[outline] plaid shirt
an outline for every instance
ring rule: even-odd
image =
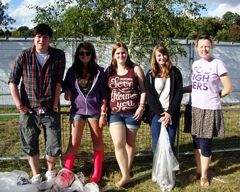
[[[23,105],[31,108],[44,107],[52,108],[54,100],[56,84],[58,83],[62,83],[62,80],[65,68],[65,54],[62,50],[49,47],[48,52],[48,58],[46,62],[43,66],[40,65],[35,54],[35,47],[34,47],[25,50],[17,57],[14,64],[13,63],[9,82],[19,85],[21,78],[22,78],[20,91],[21,99]]]

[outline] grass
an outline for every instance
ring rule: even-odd
[[[99,187],[105,191],[123,191],[136,192],[140,191],[155,192],[159,192],[160,190],[159,186],[151,181],[152,157],[149,156],[145,157],[135,157],[131,174],[133,179],[126,187],[118,190],[114,188],[114,183],[120,179],[121,175],[117,164],[115,158],[105,158],[103,169],[103,177]],[[240,163],[239,159],[240,155],[239,151],[235,152],[214,153],[209,171],[211,185],[206,191],[234,192],[240,191],[239,180],[240,182]],[[7,157],[24,156],[20,149],[18,126],[18,117],[4,117],[6,116],[0,118],[0,157]],[[225,138],[214,139],[214,145],[215,149],[240,148],[240,131],[239,127],[240,123],[240,111],[228,111],[224,112],[226,131]],[[188,176],[194,171],[195,165],[194,160],[192,155],[179,155],[180,170],[177,174],[177,181],[176,186],[173,191],[178,192],[182,191],[191,192],[199,191],[199,182],[190,183],[188,180]],[[144,123],[138,133],[138,137],[136,143],[138,151],[149,151],[151,141],[150,128]],[[23,170],[30,174],[30,170],[26,160],[8,160],[6,161],[0,161],[0,171]],[[92,162],[92,158],[89,160],[84,161],[78,159],[74,167],[74,172],[82,171],[87,178],[90,175],[93,168]],[[84,135],[80,149],[84,157],[86,153],[91,156],[92,148],[90,134],[88,127],[86,127],[84,131]],[[181,153],[191,150],[191,136],[182,132],[183,128],[182,126],[179,133],[180,154]],[[63,151],[66,150],[69,134],[69,127],[68,114],[62,116],[62,139]],[[107,127],[104,130],[104,134],[105,148],[107,153],[113,152],[113,145]],[[45,161],[41,159],[41,165],[40,165],[42,172],[46,171]],[[11,110],[0,110],[0,113],[14,113],[17,111]],[[44,147],[43,138],[41,138],[41,154],[44,153],[43,145]],[[57,169],[62,168],[58,164]],[[181,119],[181,125],[183,124],[183,119]]]
[[[103,170],[103,176],[99,186],[102,191],[135,192],[159,192],[160,190],[159,186],[151,181],[152,157],[136,157],[134,161],[132,171],[131,170],[132,181],[126,187],[119,189],[115,189],[114,185],[120,178],[120,172],[117,164],[115,159],[109,158],[104,161]],[[217,153],[213,154],[212,162],[210,166],[209,173],[210,181],[211,183],[209,188],[203,191],[218,192],[235,192],[240,191],[240,185],[239,187],[240,177],[240,171],[239,152],[233,153]],[[173,192],[193,192],[200,191],[199,185],[199,181],[193,182],[194,183],[189,182],[188,177],[194,170],[195,166],[193,157],[191,154],[186,156],[180,156],[179,160],[180,166],[180,170],[177,174],[177,179],[176,186],[173,190]],[[20,161],[16,161],[0,162],[1,171],[23,170],[30,173],[30,169],[29,168],[26,160],[22,160]],[[93,168],[92,161],[87,161],[77,160],[73,169],[75,173],[79,172],[83,172],[86,178],[90,175]],[[41,168],[42,172],[46,171],[45,163],[41,159]],[[60,169],[59,165],[56,169]]]

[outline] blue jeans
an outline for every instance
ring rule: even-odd
[[[152,152],[154,153],[156,149],[158,140],[160,134],[161,128],[161,122],[159,122],[157,121],[161,118],[160,117],[159,115],[154,115],[150,123],[152,138]],[[170,144],[173,150],[175,140],[176,132],[179,126],[179,119],[172,121],[172,125],[169,125],[167,129],[167,130],[169,137]]]

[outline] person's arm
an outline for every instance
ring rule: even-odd
[[[135,75],[137,78],[140,90],[140,101],[139,106],[136,111],[133,118],[138,121],[141,120],[145,107],[146,99],[146,94],[145,83],[144,85],[145,78],[142,68],[138,65],[137,64],[134,68]]]
[[[220,78],[221,82],[223,86],[223,88],[220,92],[220,94],[219,92],[220,97],[224,97],[228,95],[232,92],[233,88],[231,81],[227,73],[225,73],[221,75]]]
[[[62,89],[64,93],[64,96],[65,100],[70,101],[72,96],[71,90],[70,87],[70,79],[69,81],[71,74],[72,68],[69,68],[67,72],[64,80],[62,84]]]
[[[18,90],[17,85],[11,82],[9,82],[9,88],[13,99],[17,109],[21,112],[25,113],[30,112],[31,112],[31,110],[25,106],[24,107],[21,101],[20,95]]]
[[[192,85],[186,85],[188,86],[184,86],[183,89],[183,93],[191,93],[192,91]]]
[[[10,77],[8,83],[11,94],[17,109],[21,112],[26,113],[31,111],[28,107],[24,106],[21,100],[20,94],[18,88],[18,86],[23,75],[23,61],[27,60],[24,57],[25,54],[23,53],[18,55],[15,61],[12,65],[11,68],[11,72]]]
[[[102,128],[107,124],[107,100],[105,99],[102,100],[101,111],[99,121],[99,127]]]
[[[60,51],[59,54],[59,64],[58,68],[59,66],[57,73],[57,81],[55,89],[53,105],[53,111],[57,112],[58,111],[58,107],[59,103],[61,90],[63,77],[66,63],[65,54],[63,51]]]
[[[58,108],[60,95],[61,89],[61,83],[57,83],[55,89],[54,99],[53,106],[53,110],[54,112],[58,112]]]
[[[108,98],[107,92],[108,94],[107,89],[107,78],[106,73],[102,70],[104,69],[100,69],[100,74],[101,72],[100,78],[97,80],[100,81],[100,92],[102,100],[101,103],[101,108],[99,120],[99,127],[102,128],[107,124],[107,96]]]

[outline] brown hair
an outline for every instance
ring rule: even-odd
[[[113,73],[114,73],[113,71],[117,72],[116,71],[117,67],[117,62],[115,58],[114,59],[114,55],[117,49],[122,47],[123,48],[127,51],[127,54],[128,52],[128,48],[127,47],[124,43],[118,42],[117,43],[113,45],[112,52],[111,67]],[[128,54],[127,59],[125,64],[127,68],[132,68],[134,67],[134,63],[131,60],[129,54]]]
[[[197,48],[199,41],[199,40],[203,40],[201,39],[205,40],[209,40],[210,43],[213,49],[214,44],[213,41],[210,36],[204,35],[201,36],[199,36],[196,40],[195,48],[196,47]]]
[[[152,73],[152,76],[155,77],[161,75],[161,77],[169,77],[170,75],[170,71],[172,67],[173,66],[171,61],[170,58],[168,51],[163,45],[159,44],[154,47],[153,52],[151,58],[150,65]],[[157,51],[163,54],[163,55],[167,55],[167,60],[165,64],[161,67],[159,65],[156,60],[156,53]]]

